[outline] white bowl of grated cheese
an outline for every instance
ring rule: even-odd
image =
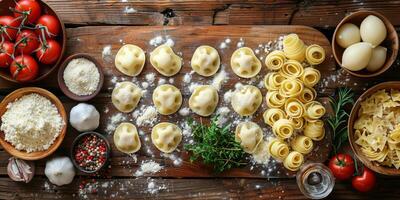
[[[67,115],[64,107],[60,100],[53,94],[45,89],[34,87],[27,87],[16,90],[5,97],[0,105],[0,117],[1,121],[0,132],[0,143],[7,152],[16,157],[26,160],[36,160],[41,159],[53,153],[61,144],[65,136],[67,125]]]
[[[102,71],[102,65],[94,58],[87,54],[79,53],[70,56],[62,63],[58,72],[58,83],[60,88],[66,96],[74,100],[79,101],[87,101],[93,98],[101,91],[103,84],[104,79],[104,75]]]

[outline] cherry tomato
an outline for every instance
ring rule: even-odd
[[[17,29],[7,28],[4,26],[18,27],[20,24],[18,20],[11,16],[0,16],[0,31],[1,35],[4,39],[8,41],[12,41],[15,40],[17,33]]]
[[[34,32],[31,30],[24,30],[19,33],[17,37],[16,42],[17,43],[19,42],[16,49],[16,53],[23,54],[30,54],[39,47],[40,43],[38,37],[35,32]]]
[[[10,42],[6,41],[5,41],[0,48],[0,67],[4,68],[10,66],[10,65],[12,62],[12,57],[10,56],[13,52],[13,50],[14,44]]]
[[[10,67],[10,71],[13,78],[18,81],[21,82],[25,82],[33,80],[37,77],[38,73],[38,65],[34,58],[28,55],[21,55],[16,57]]]
[[[15,10],[18,12],[14,12],[14,16],[17,17],[21,16],[22,15],[21,12],[25,12],[29,15],[28,16],[27,20],[32,24],[40,17],[41,13],[41,8],[39,3],[35,0],[21,0],[16,3]]]
[[[354,165],[354,161],[352,157],[350,155],[346,154],[337,154],[337,155],[331,158],[329,163],[329,167],[336,179],[341,180],[346,180],[350,178],[351,178],[354,173],[355,169]]]
[[[54,37],[58,35],[60,31],[60,23],[56,17],[55,16],[44,14],[46,15],[42,15],[38,20],[37,23],[38,27],[40,25],[47,27],[47,30],[43,30],[45,33],[46,38],[50,38]],[[42,29],[38,29],[36,32],[39,37],[41,37],[42,36]]]
[[[53,64],[57,61],[60,56],[61,52],[61,47],[58,43],[57,41],[50,39],[47,40],[47,44],[45,47],[43,44],[40,46],[40,50],[36,52],[36,55],[39,61],[40,62],[46,64]]]
[[[360,174],[362,175],[354,176],[352,180],[352,184],[353,188],[354,188],[360,192],[367,192],[373,189],[375,185],[376,181],[376,177],[374,172],[369,169],[365,167],[364,166],[363,172]]]

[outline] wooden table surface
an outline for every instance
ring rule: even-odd
[[[109,26],[111,30],[118,30],[118,26],[145,26],[164,25],[168,26],[193,25],[308,25],[318,29],[330,39],[336,25],[343,17],[352,12],[364,9],[372,9],[382,13],[389,18],[399,32],[400,28],[400,1],[291,1],[287,0],[273,1],[258,1],[254,0],[244,1],[215,1],[207,0],[203,1],[187,0],[175,1],[131,0],[45,0],[48,4],[54,8],[65,22],[69,34],[68,47],[76,51],[79,47],[75,45],[77,35],[81,34],[86,37],[96,34],[96,26],[100,26],[103,31]],[[304,199],[293,178],[277,178],[273,179],[245,177],[236,178],[222,177],[215,178],[205,177],[201,178],[189,177],[182,178],[155,176],[149,176],[138,178],[131,176],[114,176],[119,173],[118,169],[111,173],[111,177],[90,177],[79,175],[69,186],[57,187],[50,185],[43,173],[43,163],[39,163],[39,171],[31,183],[27,184],[14,182],[6,176],[6,166],[9,155],[0,149],[0,199],[80,199],[218,199]],[[380,176],[376,187],[372,193],[362,194],[354,191],[349,182],[337,182],[334,190],[328,199],[400,199],[400,181],[392,177]],[[336,87],[343,86],[351,87],[358,95],[370,86],[380,82],[399,79],[400,73],[399,67],[400,63],[398,58],[391,70],[381,76],[367,81],[349,76],[338,67],[331,73],[340,78],[326,77],[328,87],[322,92],[329,96]],[[55,76],[51,76],[37,85],[52,91],[61,96],[62,100],[68,101],[57,88]],[[0,95],[3,96],[20,86],[0,80]],[[153,193],[147,190],[150,182],[163,187]],[[125,13],[127,9],[134,9],[132,13]],[[102,93],[97,100],[104,103],[101,97]],[[102,49],[97,49],[100,54]]]

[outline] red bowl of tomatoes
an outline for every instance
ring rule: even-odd
[[[43,1],[37,0],[1,0],[0,6],[0,77],[12,82],[23,83],[30,83],[40,81],[49,75],[60,63],[65,50],[66,42],[66,33],[64,24],[53,9]]]

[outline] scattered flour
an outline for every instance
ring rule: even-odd
[[[158,46],[162,44],[165,44],[171,47],[173,47],[175,44],[174,40],[168,35],[166,36],[157,36],[151,39],[150,38],[149,44],[152,46]]]
[[[174,83],[174,79],[173,78],[169,78],[169,83],[172,84]]]
[[[157,185],[155,181],[154,180],[154,179],[149,178],[148,181],[147,189],[147,193],[153,194],[157,194],[158,192],[162,190],[166,190],[167,188],[165,184]]]
[[[182,116],[188,116],[190,113],[190,109],[186,107],[185,108],[181,108],[179,111],[179,114]]]
[[[164,78],[160,78],[158,81],[158,85],[161,85],[166,83],[166,80]]]
[[[183,78],[184,83],[190,83],[192,78],[192,77],[191,73],[186,73]]]
[[[123,11],[125,14],[130,14],[135,13],[138,11],[132,7],[128,6],[126,6]]]
[[[120,113],[119,113],[112,115],[109,119],[106,127],[106,131],[108,134],[112,134],[112,133],[116,128],[119,124],[119,123],[127,120],[127,118],[124,114]]]
[[[136,109],[133,113],[133,118],[137,119],[136,120],[136,124],[139,126],[149,125],[152,126],[157,121],[158,115],[156,108],[153,106],[147,106],[143,105],[139,108],[141,109]]]
[[[159,171],[164,167],[160,166],[160,164],[153,161],[142,161],[140,168],[133,174],[136,176],[144,176],[142,175],[147,174],[151,173],[151,174],[159,172]]]
[[[172,161],[174,166],[181,166],[183,161],[182,158],[181,158],[176,155],[172,153],[164,153],[160,154],[164,157],[165,157],[171,160]]]
[[[245,44],[245,43],[243,39],[244,38],[240,38],[237,44],[237,48],[243,47]]]
[[[217,124],[220,126],[223,126],[228,120],[228,116],[231,111],[228,107],[219,107],[216,112],[217,116],[218,114],[219,116]]]
[[[228,38],[226,39],[222,42],[220,43],[219,47],[220,49],[224,49],[228,47],[231,41],[231,40],[232,39]]]
[[[232,94],[233,96],[233,92],[234,91],[231,90],[227,91],[224,95],[224,102],[229,103],[231,102]]]
[[[228,78],[226,71],[225,72],[224,67],[222,67],[219,73],[213,78],[212,85],[213,86],[219,91],[220,90],[222,85]]]
[[[112,51],[112,49],[111,45],[107,45],[103,47],[102,54],[102,58],[108,61],[109,60],[110,60],[109,58],[112,54],[111,49]]]

